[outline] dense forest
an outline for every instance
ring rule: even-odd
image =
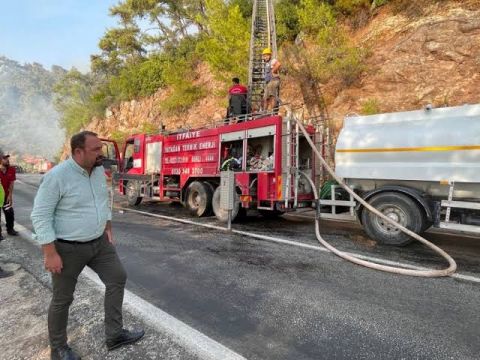
[[[106,107],[128,100],[151,95],[161,88],[169,87],[172,94],[158,105],[163,114],[179,113],[187,110],[197,101],[207,95],[203,89],[194,85],[193,81],[198,74],[196,70],[200,62],[206,63],[215,77],[227,86],[228,80],[234,75],[245,79],[247,75],[250,24],[253,0],[122,0],[110,9],[110,15],[118,20],[116,27],[108,29],[99,43],[99,53],[91,55],[91,71],[85,75],[74,69],[68,72],[56,86],[56,106],[62,115],[60,123],[69,135],[87,124],[94,116],[103,117]],[[314,81],[325,82],[335,76],[345,87],[354,83],[363,70],[363,60],[368,54],[368,49],[358,48],[351,44],[347,35],[347,26],[360,27],[374,10],[389,0],[380,0],[278,0],[275,5],[277,20],[277,33],[280,48],[291,46],[300,37],[308,46],[294,49],[310,59],[312,77]],[[403,0],[390,0],[400,7],[408,7],[410,2]]]

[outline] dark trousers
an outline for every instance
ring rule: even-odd
[[[105,316],[105,333],[107,341],[113,339],[121,332],[123,327],[122,310],[124,291],[127,276],[113,245],[108,242],[107,236],[104,235],[98,239],[85,244],[69,243],[56,241],[55,246],[63,262],[63,268],[60,274],[52,274],[53,295],[48,314],[48,328],[51,348],[56,348],[67,344],[67,327],[69,308],[73,300],[73,296],[78,276],[86,265],[96,272],[106,287],[104,304]]]
[[[6,210],[4,205],[2,208],[5,218],[7,232],[11,232],[14,228],[14,211],[13,207],[7,206],[7,208]],[[0,235],[1,233],[1,227],[0,229]],[[1,211],[0,213],[0,218],[1,216]]]

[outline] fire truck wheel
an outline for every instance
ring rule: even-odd
[[[213,195],[216,186],[210,182],[206,181],[202,182],[209,190],[211,193],[213,197]]]
[[[199,217],[208,215],[211,211],[212,201],[212,192],[210,187],[202,182],[194,181],[189,185],[187,193],[186,202],[186,208],[190,211],[192,215]]]
[[[224,222],[228,222],[228,211],[222,209],[220,205],[220,197],[221,189],[219,185],[216,189],[213,195],[212,204],[213,210],[215,215],[219,221]],[[240,199],[238,194],[236,192],[236,195],[234,203],[234,207],[232,211],[232,223],[237,217],[241,217],[243,212],[240,208]]]
[[[139,186],[137,182],[133,181],[129,181],[126,185],[126,192],[128,204],[131,206],[137,206],[141,203],[142,199],[143,198],[139,196],[140,192]]]
[[[425,216],[415,201],[406,195],[393,192],[385,192],[377,195],[368,201],[370,204],[385,215],[394,220],[415,233],[419,234],[425,229]],[[362,212],[362,222],[367,235],[375,240],[379,243],[387,245],[402,246],[408,245],[413,239],[379,217],[364,209]]]

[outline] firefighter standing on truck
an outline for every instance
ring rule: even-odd
[[[232,85],[228,92],[228,101],[227,118],[226,123],[235,123],[238,121],[243,121],[245,117],[241,115],[245,115],[247,111],[247,98],[248,88],[241,84],[239,78],[236,77],[232,79]],[[231,117],[230,121],[227,120]]]
[[[272,50],[269,48],[265,48],[262,53],[262,57],[264,62],[265,85],[264,92],[264,110],[268,112],[272,112],[277,105],[279,93],[280,81],[279,71],[281,67],[281,63],[276,59],[272,59]]]

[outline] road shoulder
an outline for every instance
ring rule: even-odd
[[[0,359],[36,359],[40,360],[49,359],[50,353],[48,345],[47,316],[51,293],[50,277],[43,269],[40,251],[31,244],[20,238],[8,238],[0,243],[0,266],[14,271],[14,276],[0,280],[0,326],[2,333],[0,340]],[[103,305],[103,291],[89,279],[82,275],[79,279],[75,294],[75,299],[70,309],[69,328],[69,344],[86,359],[198,359],[196,355],[192,354],[177,344],[175,340],[153,328],[133,314],[128,309],[124,310],[124,322],[126,327],[144,327],[147,335],[138,344],[121,348],[108,353],[104,344]]]

